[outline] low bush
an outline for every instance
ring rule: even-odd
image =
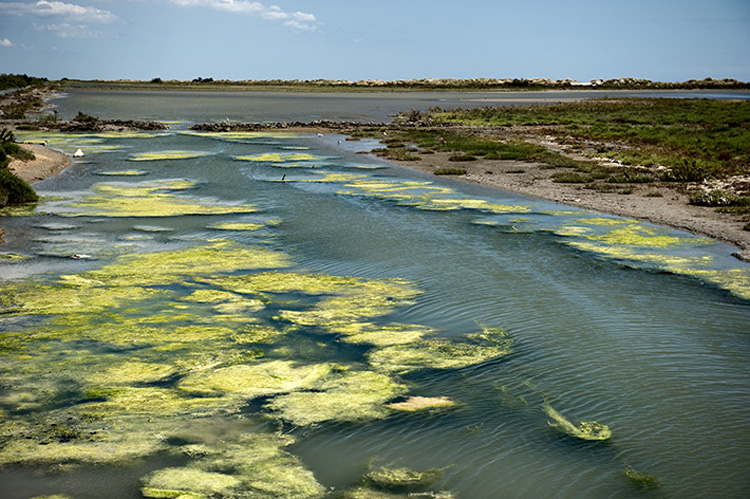
[[[462,153],[456,153],[449,156],[448,160],[454,162],[459,162],[476,161],[477,159],[476,157],[470,154]]]
[[[33,202],[38,201],[38,197],[32,187],[24,181],[14,175],[6,168],[0,168],[0,206]]]
[[[467,172],[467,170],[463,168],[458,168],[452,167],[454,168],[439,168],[434,171],[434,175],[465,175]]]

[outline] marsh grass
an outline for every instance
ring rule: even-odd
[[[446,152],[452,153],[448,160],[457,162],[464,161],[471,161],[481,158],[489,160],[515,160],[540,163],[552,168],[569,168],[588,169],[593,167],[594,163],[572,159],[555,152],[550,151],[543,146],[520,140],[506,140],[490,137],[485,137],[471,132],[440,129],[403,129],[389,132],[393,135],[384,142],[388,147],[385,149],[387,157],[398,160],[411,160],[402,158],[409,157],[411,153],[409,149],[400,149],[405,144],[414,144],[422,151]],[[373,132],[372,136],[377,136],[377,132]]]
[[[744,195],[739,195],[719,189],[715,189],[708,191],[702,191],[692,194],[689,201],[691,205],[704,206],[717,208],[719,212],[742,214],[750,214],[750,196]]]
[[[435,175],[465,175],[467,172],[466,168],[448,167],[444,168],[437,168],[434,172]]]
[[[661,165],[669,169],[663,179],[675,181],[693,181],[744,173],[750,160],[750,101],[656,98],[604,98],[562,104],[484,108],[431,113],[432,122],[448,122],[479,126],[545,126],[545,132],[569,141],[593,141],[603,144],[621,144],[615,152],[609,147],[602,147],[605,156],[629,164],[648,166]]]

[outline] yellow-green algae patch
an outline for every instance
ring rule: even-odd
[[[276,397],[267,405],[283,419],[299,426],[311,425],[331,420],[355,422],[381,418],[387,416],[389,412],[385,404],[390,400],[406,392],[408,387],[389,376],[370,371],[345,371],[331,375],[312,387],[319,391],[300,391]]]
[[[142,176],[147,174],[148,172],[144,170],[122,170],[120,171],[102,171],[96,172],[97,175],[106,176]]]
[[[193,373],[182,380],[179,384],[179,389],[193,394],[214,395],[235,394],[251,399],[257,397],[289,392],[306,388],[311,388],[320,380],[332,372],[334,366],[327,364],[300,365],[293,361],[272,360],[226,367],[204,372]]]
[[[421,340],[427,336],[433,335],[436,333],[435,329],[425,326],[409,324],[393,324],[381,326],[368,322],[351,322],[347,323],[339,323],[331,325],[328,328],[331,332],[341,334],[340,340],[347,343],[371,345],[379,347],[384,347],[412,343]]]
[[[26,260],[31,258],[30,256],[13,253],[4,253],[0,255],[0,264],[9,263],[14,263],[20,261]]]
[[[426,499],[456,499],[456,496],[452,493],[444,491],[431,492],[405,492],[401,493],[381,490],[367,487],[356,487],[358,488],[344,490],[336,495],[336,499]]]
[[[195,183],[187,181],[176,181],[158,181],[135,184],[97,184],[92,187],[93,194],[87,195],[81,200],[67,205],[81,211],[66,211],[61,214],[67,216],[137,217],[164,217],[190,215],[211,215],[252,213],[257,211],[256,206],[239,204],[234,205],[179,196],[174,193],[194,187]]]
[[[90,278],[106,282],[109,286],[137,286],[179,283],[178,276],[212,275],[219,273],[227,273],[243,269],[257,270],[289,267],[292,263],[286,254],[257,247],[248,247],[224,240],[218,240],[208,244],[170,251],[125,255],[120,257],[116,262],[85,274]],[[229,288],[228,291],[243,292]],[[227,275],[224,279],[233,279]],[[223,279],[218,275],[217,279]]]
[[[224,141],[233,142],[244,141],[249,139],[272,138],[278,139],[281,138],[285,139],[296,138],[299,136],[298,135],[285,132],[243,131],[245,132],[212,132],[190,131],[180,131],[179,134],[201,137],[223,140]]]
[[[243,231],[253,231],[258,230],[265,227],[265,225],[256,223],[229,222],[228,222],[223,223],[215,224],[209,228],[220,230]]]
[[[393,410],[407,412],[414,412],[427,410],[442,409],[453,407],[457,404],[449,398],[444,396],[440,397],[429,397],[413,396],[403,401],[387,404],[387,407]]]
[[[145,497],[218,497],[250,498],[303,499],[322,498],[326,491],[309,470],[305,469],[296,457],[287,452],[284,448],[293,442],[290,438],[266,434],[246,434],[233,441],[225,441],[187,444],[182,447],[183,453],[191,458],[187,466],[180,468],[167,468],[155,471],[144,478],[142,492]]]
[[[111,364],[103,367],[99,372],[88,373],[84,373],[84,379],[92,383],[97,384],[104,382],[115,384],[152,383],[163,379],[175,373],[177,369],[172,365],[153,362],[147,362],[136,360],[126,361],[125,362],[113,360]]]
[[[546,403],[542,406],[544,411],[554,422],[548,422],[548,424],[571,436],[584,440],[600,441],[609,439],[612,433],[609,427],[594,421],[580,421],[578,425],[575,425],[562,416],[559,412],[552,408],[550,404]]]
[[[139,132],[110,132],[88,133],[71,133],[40,131],[20,131],[13,132],[19,142],[39,143],[46,142],[49,147],[61,150],[66,153],[71,154],[80,148],[85,149],[85,152],[89,153],[101,151],[109,149],[119,149],[121,146],[102,146],[103,142],[108,139],[146,139],[169,135],[169,133]]]
[[[437,186],[430,182],[400,181],[369,179],[354,179],[347,184],[348,191],[340,191],[339,194],[358,195],[378,198],[393,201],[400,205],[413,206],[423,210],[434,211],[476,210],[482,212],[499,214],[513,212],[529,212],[531,207],[524,205],[506,205],[490,203],[486,200],[466,198],[448,197],[456,194],[451,188]]]
[[[207,499],[218,494],[225,496],[229,495],[231,491],[240,485],[240,480],[228,474],[206,471],[200,469],[183,467],[184,468],[165,468],[151,473],[145,481],[145,486],[140,490],[145,498],[165,498],[170,497],[186,499]]]
[[[302,162],[319,161],[325,159],[321,157],[306,153],[267,153],[253,156],[238,156],[234,158],[240,161],[263,162],[279,163]]]
[[[364,481],[374,487],[395,492],[408,492],[418,490],[423,490],[442,478],[443,474],[443,470],[436,468],[431,468],[423,471],[419,471],[404,467],[393,467],[385,466],[370,470],[364,477]]]
[[[511,350],[512,341],[507,337],[507,333],[499,329],[485,328],[482,332],[469,334],[455,340],[440,338],[424,339],[411,343],[390,346],[373,350],[368,355],[369,363],[379,371],[401,374],[428,368],[439,369],[457,369],[477,364],[509,354]]]
[[[134,154],[129,160],[137,162],[144,161],[178,160],[191,159],[208,156],[213,154],[209,152],[195,151],[187,151],[173,150],[171,151],[147,152]]]

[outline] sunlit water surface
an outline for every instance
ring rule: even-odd
[[[447,491],[461,498],[747,497],[750,492],[750,267],[730,257],[733,247],[689,234],[416,173],[361,153],[375,144],[333,135],[199,135],[187,133],[185,122],[218,120],[246,103],[239,94],[205,95],[209,107],[181,115],[191,104],[178,95],[151,102],[149,114],[124,117],[179,120],[168,133],[88,136],[22,135],[71,152],[81,147],[87,154],[60,175],[35,185],[45,199],[32,211],[8,214],[0,222],[7,232],[0,272],[3,297],[0,407],[3,411],[3,496],[12,499],[59,492],[77,498],[136,498],[159,469],[205,468],[206,454],[231,461],[228,446],[244,442],[243,435],[284,433],[295,441],[282,450],[325,491],[353,489],[373,465],[444,470],[428,490]],[[383,340],[354,341],[353,328],[408,347],[439,337],[444,350],[466,342],[466,334],[492,331],[495,339],[478,347],[477,358],[451,367],[423,358],[404,370],[388,365],[389,351]],[[367,412],[318,418],[290,411],[290,395],[341,394],[338,382],[352,377],[352,400],[382,378],[393,396],[363,402]],[[320,379],[256,396],[243,382],[220,377],[270,360],[326,371]],[[596,421],[612,429],[607,441],[586,441],[554,428],[545,407],[552,407],[572,422]],[[130,102],[126,96],[101,95],[80,93],[58,103],[96,115]],[[455,406],[409,413],[383,407],[412,396],[448,397]],[[239,278],[278,275],[286,284],[237,284]],[[392,339],[394,329],[425,332],[421,339]],[[269,337],[241,340],[249,327],[266,328]],[[145,397],[164,396],[164,402],[122,400],[141,389]],[[239,475],[237,461],[210,471]],[[627,477],[628,468],[654,479],[646,483]],[[51,425],[69,427],[70,435],[54,434]],[[493,356],[491,347],[503,344],[508,350]],[[64,455],[40,464],[39,455]],[[350,119],[365,119],[366,113],[353,110]],[[228,118],[256,122],[239,113]]]

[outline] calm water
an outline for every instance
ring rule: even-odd
[[[81,111],[102,117],[177,120],[169,133],[132,136],[21,137],[42,140],[69,152],[81,147],[88,154],[59,176],[35,185],[46,198],[34,212],[0,218],[8,234],[1,252],[29,257],[0,264],[2,293],[20,293],[32,282],[28,296],[39,307],[29,316],[9,307],[0,319],[4,340],[0,404],[5,418],[3,440],[47,441],[32,452],[22,445],[0,475],[5,498],[24,498],[60,492],[78,498],[138,498],[142,479],[161,469],[200,465],[202,459],[176,450],[189,441],[221,450],[244,434],[286,432],[296,441],[285,450],[325,488],[353,488],[371,463],[415,469],[443,468],[443,475],[429,490],[446,490],[461,498],[747,497],[750,492],[750,286],[750,267],[730,257],[733,247],[680,232],[416,173],[360,152],[375,146],[371,141],[351,142],[340,136],[284,135],[201,136],[185,133],[188,122],[217,120],[270,121],[325,118],[381,121],[397,110],[438,105],[442,94],[383,96],[116,93],[77,90],[57,102],[63,117]],[[265,358],[309,365],[335,362],[359,373],[383,373],[408,389],[397,396],[449,397],[458,404],[447,410],[387,413],[352,421],[333,418],[308,425],[272,408],[277,394],[214,400],[184,389],[189,384]],[[450,345],[484,328],[504,330],[512,343],[509,354],[481,358],[454,368],[419,367],[408,372],[385,371],[372,360],[382,346],[349,342],[338,327],[360,321],[385,330],[394,325],[428,328]],[[51,422],[88,432],[96,423],[83,418],[86,409],[132,389],[155,390],[201,408],[192,412],[155,406],[153,420],[126,403],[111,405],[93,440],[97,451],[140,445],[137,435],[162,442],[155,452],[134,451],[126,464],[80,457],[82,437],[49,437],[39,428]],[[282,276],[351,277],[377,286],[401,278],[416,294],[401,302],[390,288],[375,297],[357,287],[349,298],[358,305],[340,317],[335,307],[319,321],[294,319],[338,292],[335,288],[253,289],[230,287],[220,279],[264,274],[269,269]],[[198,336],[136,346],[137,329],[146,321],[154,337],[194,324],[208,331],[220,324],[235,332],[249,325],[274,327],[279,339],[247,343]],[[552,427],[543,406],[547,403],[573,422],[596,420],[612,429],[612,439],[600,443],[576,439]],[[189,251],[230,240],[230,252],[206,254],[221,261],[215,268],[199,257],[181,271],[167,268]],[[61,466],[16,466],[18,460],[73,446]],[[228,263],[242,250],[272,252],[289,260],[285,264]],[[642,487],[624,474],[627,466],[659,479],[659,487]],[[230,309],[227,291],[263,302]],[[146,255],[163,255],[167,262],[142,277],[137,270],[152,264]],[[299,393],[327,393],[326,383],[299,388]],[[92,288],[106,304],[89,310]],[[222,297],[191,301],[196,289]],[[260,359],[237,358],[252,349],[264,351]],[[100,397],[85,394],[103,386],[110,390]],[[62,300],[74,300],[68,311],[56,309]],[[369,314],[361,311],[377,301],[382,307]],[[41,293],[57,298],[39,306]],[[37,425],[16,430],[23,420]]]

